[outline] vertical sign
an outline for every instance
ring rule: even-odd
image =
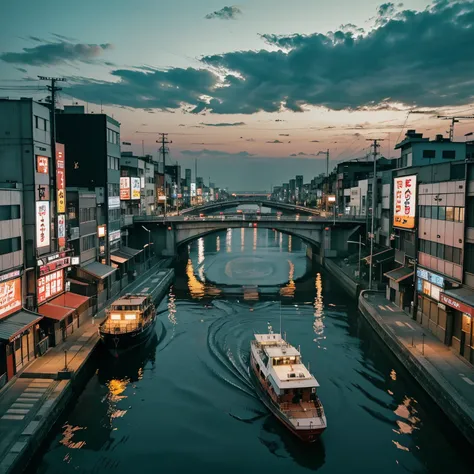
[[[66,234],[65,215],[63,214],[59,214],[58,217],[58,242],[60,249],[60,250],[64,250],[66,245]]]
[[[36,165],[37,163],[36,169],[38,173],[44,174],[48,174],[49,172],[49,165],[48,167],[49,162],[49,158],[45,156],[39,155],[37,155],[36,157],[37,161]]]
[[[56,212],[59,214],[64,214],[66,205],[65,201],[66,197],[65,174],[65,161],[64,148],[65,150],[64,144],[56,143],[56,177],[57,199],[57,208]]]
[[[49,247],[50,243],[50,201],[36,201],[36,232],[37,248]]]
[[[134,200],[140,199],[141,194],[140,187],[140,178],[136,177],[132,177],[131,180],[131,199]]]
[[[11,280],[0,283],[0,319],[12,313],[21,308],[22,304],[21,279],[17,278],[12,280]]]
[[[394,179],[394,217],[393,226],[402,228],[411,229],[415,228],[416,205],[416,191],[417,175],[410,175],[412,176],[399,177]]]
[[[120,180],[120,200],[129,200],[130,198],[130,178],[128,177],[121,177]]]

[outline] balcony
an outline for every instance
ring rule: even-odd
[[[124,227],[133,225],[133,215],[125,215],[121,216],[121,227]]]

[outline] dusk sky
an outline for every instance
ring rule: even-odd
[[[408,128],[415,128],[432,137],[449,129],[449,122],[437,119],[436,115],[474,114],[474,63],[471,52],[474,41],[474,1],[441,1],[412,0],[394,4],[371,0],[251,0],[233,4],[220,0],[93,0],[71,3],[58,0],[16,0],[8,5],[8,14],[0,18],[0,97],[32,96],[37,99],[45,97],[44,84],[36,79],[39,74],[68,78],[59,99],[62,105],[87,103],[88,112],[106,112],[121,122],[121,140],[133,143],[131,150],[141,155],[143,139],[146,153],[157,154],[157,132],[168,132],[172,142],[169,160],[194,169],[194,158],[198,159],[199,175],[235,190],[267,189],[301,173],[307,181],[325,170],[325,158],[317,152],[330,148],[331,168],[340,160],[365,156],[370,145],[366,138],[384,138],[381,151],[384,156],[398,156],[392,148]],[[474,120],[464,120],[455,127],[457,140],[465,140],[464,134],[474,131]],[[411,108],[427,114],[407,114]]]

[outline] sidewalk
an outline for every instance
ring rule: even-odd
[[[458,356],[428,331],[421,326],[402,310],[386,299],[384,293],[363,291],[359,299],[359,308],[371,325],[405,366],[471,443],[474,444],[474,367]]]
[[[0,392],[0,473],[20,472],[24,465],[37,449],[66,405],[72,392],[72,381],[63,379],[72,379],[85,364],[92,353],[99,339],[98,327],[104,316],[103,310],[100,315],[82,325],[63,343],[51,349],[43,356],[35,360],[17,377],[11,380]],[[149,291],[153,288],[152,294],[161,287],[162,280],[171,270],[166,270],[169,259],[160,261],[126,288],[122,293],[137,291]],[[65,371],[65,350],[67,355],[67,371]]]

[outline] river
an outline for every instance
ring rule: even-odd
[[[225,231],[196,240],[184,250],[176,267],[177,276],[168,296],[159,307],[160,321],[156,337],[142,350],[118,362],[102,351],[97,355],[97,370],[76,401],[59,422],[28,472],[41,474],[130,473],[297,473],[317,470],[321,473],[469,473],[468,447],[447,419],[385,347],[358,313],[356,303],[344,293],[337,280],[306,258],[305,245],[300,239],[265,229],[248,228]],[[249,345],[254,332],[279,331],[280,311],[283,331],[291,344],[301,347],[303,359],[320,383],[319,394],[327,415],[328,426],[319,443],[304,446],[270,415],[256,398],[248,375]]]

